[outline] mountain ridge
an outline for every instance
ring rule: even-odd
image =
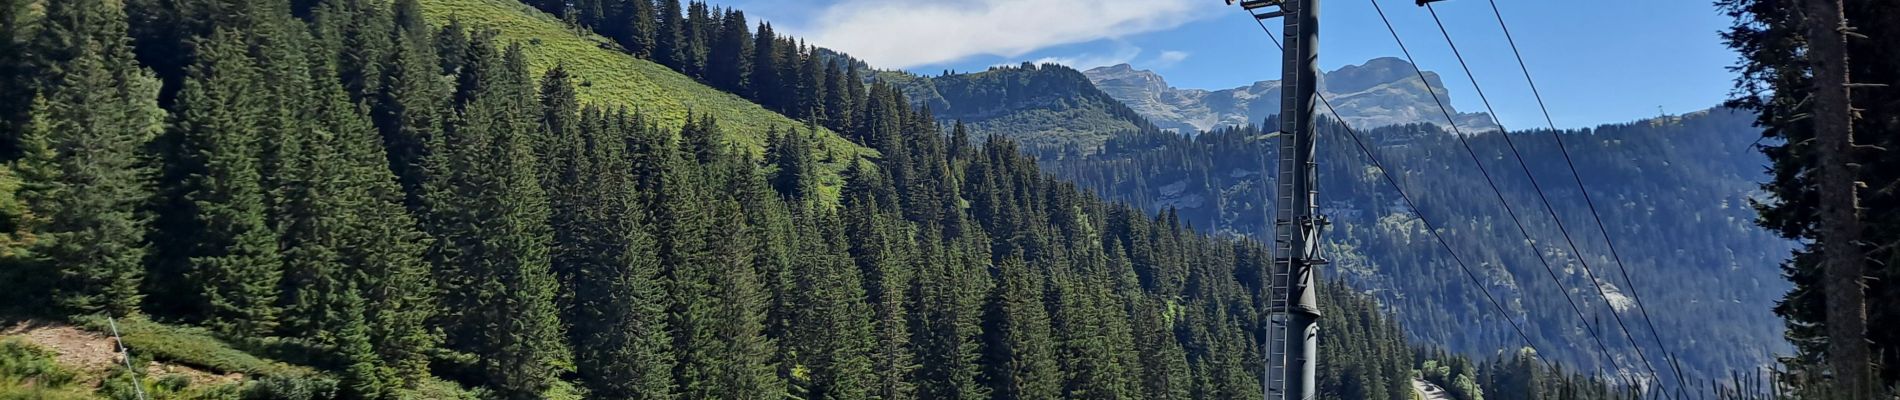
[[[1168,83],[1165,77],[1150,70],[1137,69],[1127,63],[1084,70],[1097,88],[1124,103],[1160,128],[1183,133],[1195,133],[1219,128],[1255,124],[1279,112],[1280,80],[1266,80],[1243,86],[1219,90],[1177,88]],[[1438,74],[1428,71],[1424,72],[1425,79],[1422,83],[1409,62],[1394,57],[1380,57],[1355,65],[1349,65],[1321,75],[1321,93],[1327,96],[1347,123],[1359,129],[1418,123],[1428,123],[1448,129],[1432,97],[1434,93],[1448,102],[1450,96]],[[1453,107],[1458,130],[1467,134],[1498,130],[1497,126],[1486,113],[1460,113]]]

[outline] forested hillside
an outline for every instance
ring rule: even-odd
[[[1547,132],[1523,132],[1513,137],[1581,248],[1574,251],[1566,244],[1497,133],[1472,137],[1472,144],[1536,239],[1535,249],[1553,264],[1557,285],[1499,205],[1455,137],[1430,126],[1393,127],[1365,132],[1370,144],[1423,209],[1409,210],[1336,124],[1322,123],[1320,162],[1322,212],[1333,219],[1326,253],[1334,262],[1325,269],[1376,295],[1399,316],[1413,338],[1468,354],[1487,354],[1522,342],[1422,226],[1416,214],[1431,220],[1525,329],[1542,354],[1584,371],[1647,377],[1649,372],[1607,310],[1618,309],[1659,373],[1672,374],[1633,301],[1632,290],[1643,297],[1666,346],[1694,379],[1721,379],[1730,371],[1747,371],[1767,365],[1785,348],[1770,308],[1788,285],[1774,278],[1775,266],[1792,244],[1752,225],[1763,161],[1753,150],[1749,115],[1721,109],[1676,117],[1564,132],[1584,184],[1590,188],[1633,282],[1625,281]],[[1100,155],[1048,164],[1057,174],[1105,195],[1157,210],[1171,210],[1196,227],[1258,238],[1271,227],[1272,169],[1276,139],[1250,127],[1210,132],[1190,139],[1166,133],[1127,134],[1110,141]],[[1611,359],[1603,359],[1588,329],[1601,334],[1611,350]],[[1591,328],[1581,324],[1566,295],[1579,304]],[[1592,273],[1612,300],[1607,305],[1592,283]]]
[[[1097,89],[1084,73],[1062,65],[1025,63],[1014,67],[993,67],[983,72],[967,73],[947,73],[932,77],[895,72],[879,73],[880,78],[888,78],[916,100],[916,104],[930,107],[940,119],[963,122],[974,132],[983,135],[1002,135],[1030,147],[1040,149],[1074,148],[1091,149],[1098,147],[1116,132],[1133,131],[1149,127],[1148,121],[1120,101]]]
[[[138,363],[156,361],[242,376],[235,383],[152,376],[139,385],[156,398],[233,399],[414,398],[854,399],[1259,398],[1262,318],[1259,281],[1272,256],[1257,242],[1197,233],[1175,213],[1155,213],[1110,203],[1049,175],[1001,135],[978,141],[963,127],[946,128],[890,86],[826,78],[784,87],[743,83],[773,111],[812,101],[840,104],[779,117],[716,98],[688,78],[644,67],[634,56],[666,54],[693,61],[708,38],[744,36],[740,12],[635,0],[562,6],[569,29],[632,29],[625,46],[574,46],[584,36],[555,34],[539,12],[489,0],[65,0],[0,2],[0,38],[7,167],[0,180],[7,235],[0,242],[0,301],[7,320],[71,321],[96,330],[98,316],[122,317]],[[1394,322],[1362,295],[1332,290],[1327,301],[1333,340],[1356,345],[1329,347],[1323,391],[1350,398],[1405,399],[1413,352]],[[126,398],[130,377],[117,373],[78,380],[43,351],[9,339],[1,348],[0,395]],[[768,63],[813,65],[812,51],[763,34]],[[731,91],[719,77],[786,75],[730,74],[726,62],[706,62],[698,79]],[[827,194],[827,165],[836,165],[836,197]],[[602,64],[641,69],[623,75]]]

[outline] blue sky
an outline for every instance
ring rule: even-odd
[[[818,45],[846,52],[879,66],[933,75],[946,70],[978,71],[994,65],[1051,60],[1082,69],[1125,62],[1161,73],[1174,87],[1224,89],[1278,77],[1278,51],[1238,7],[1212,0],[714,0],[719,5],[734,6]],[[1717,33],[1729,23],[1708,0],[1607,0],[1601,1],[1497,0],[1560,127],[1583,127],[1693,111],[1720,104],[1729,91],[1735,54],[1722,45]],[[1485,0],[1448,0],[1434,4],[1506,126],[1516,128],[1542,127],[1543,121]],[[1327,70],[1401,53],[1367,0],[1326,0],[1322,5],[1321,66]],[[1378,0],[1423,68],[1443,74],[1457,108],[1467,113],[1484,109],[1430,16],[1410,0]]]

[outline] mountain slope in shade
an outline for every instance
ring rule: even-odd
[[[1186,132],[1199,132],[1223,127],[1255,124],[1279,112],[1282,95],[1280,80],[1260,81],[1248,86],[1216,91],[1173,88],[1157,73],[1123,64],[1092,69],[1084,72],[1100,90],[1125,103],[1160,128]],[[1324,74],[1321,80],[1321,90],[1338,110],[1341,117],[1355,128],[1362,129],[1418,123],[1431,123],[1445,128],[1445,118],[1430,94],[1435,91],[1445,102],[1451,99],[1437,73],[1425,72],[1426,81],[1421,82],[1410,63],[1400,59],[1387,57],[1370,60],[1362,65],[1352,65]],[[1455,113],[1458,128],[1466,133],[1498,130],[1486,113]]]
[[[1144,129],[1149,125],[1143,116],[1127,106],[1119,99],[1098,89],[1084,73],[1062,65],[1025,63],[1018,66],[1001,66],[974,73],[949,73],[929,77],[894,71],[879,72],[874,78],[900,88],[914,105],[929,108],[939,120],[964,122],[973,132],[983,135],[1002,135],[1032,147],[1056,146],[1089,149],[1097,147],[1114,134]]]

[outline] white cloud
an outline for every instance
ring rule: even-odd
[[[1167,68],[1178,64],[1189,58],[1192,54],[1182,51],[1163,51],[1157,58],[1148,63],[1153,68]]]
[[[1064,56],[1046,57],[1035,60],[1034,64],[1059,64],[1072,68],[1084,70],[1097,67],[1129,63],[1135,60],[1143,51],[1139,47],[1123,46],[1111,54],[1102,54],[1090,53],[1071,56]]]
[[[806,28],[795,32],[815,44],[843,51],[881,68],[906,68],[952,61],[978,55],[1015,57],[1048,47],[1115,38],[1174,28],[1222,7],[1200,0],[846,0],[832,4],[817,14]]]

